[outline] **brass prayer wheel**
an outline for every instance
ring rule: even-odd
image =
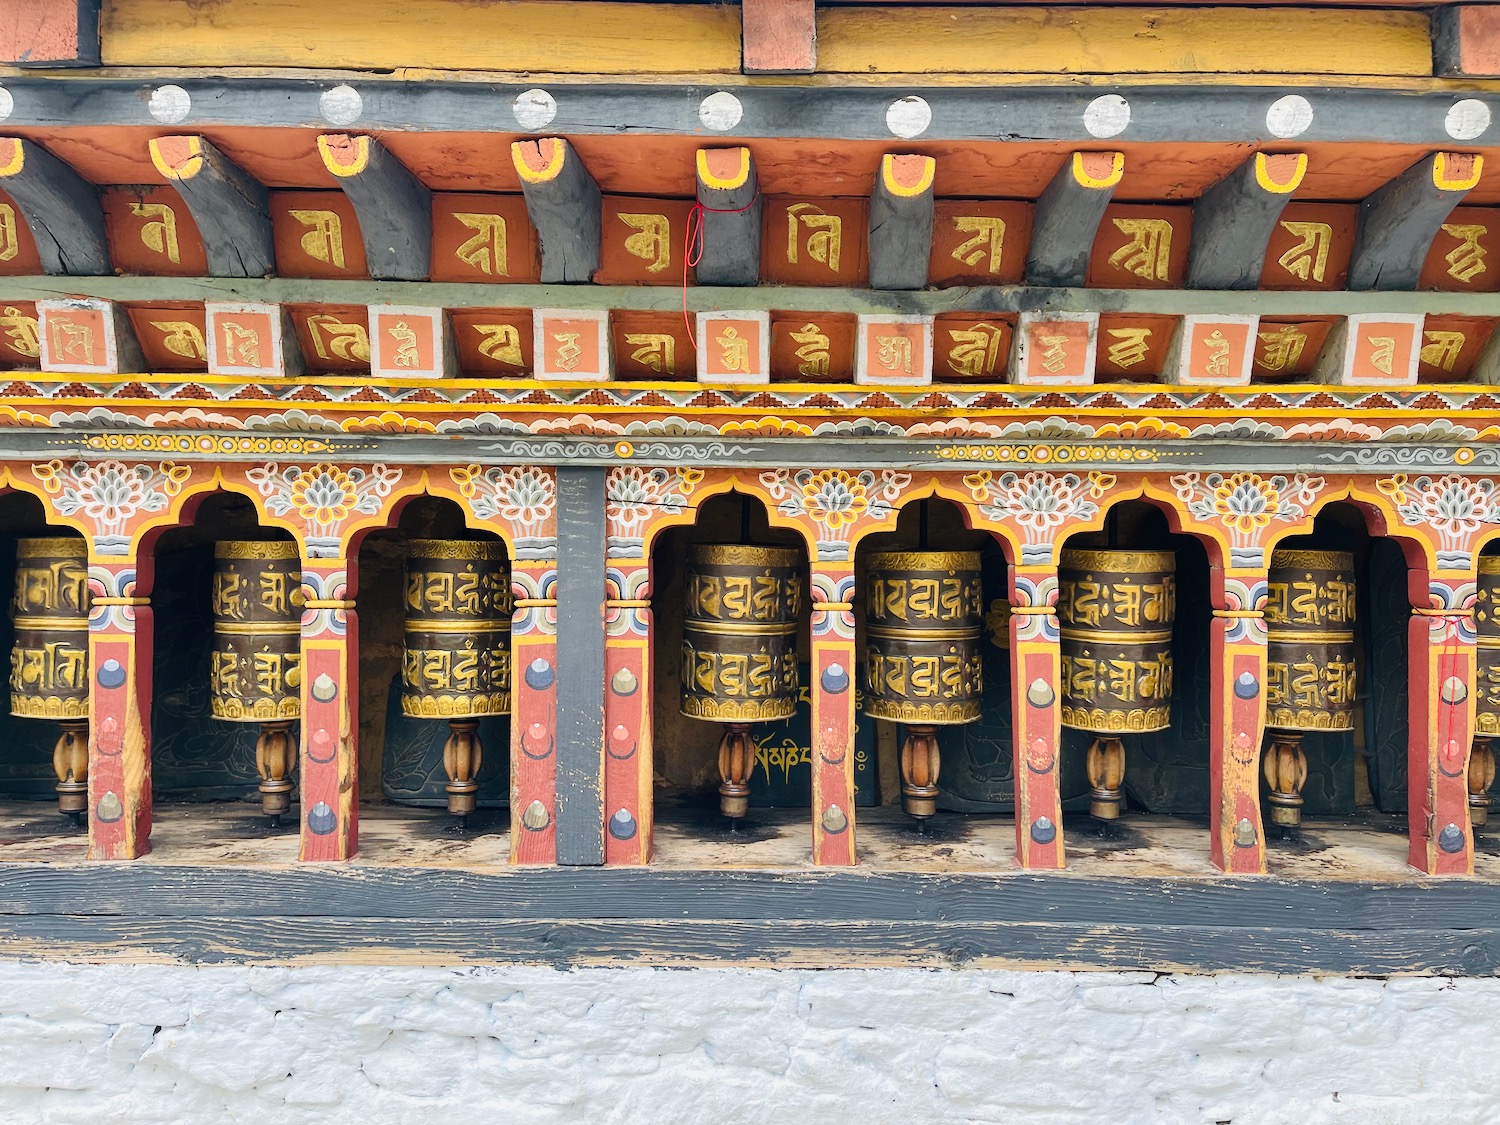
[[[1089,748],[1087,762],[1091,788],[1091,814],[1109,821],[1119,816],[1124,770],[1124,748],[1119,736],[1160,730],[1169,725],[1172,688],[1172,637],[1176,606],[1175,555],[1172,551],[1078,549],[1061,552],[1058,607],[1061,645],[1062,725],[1099,734]]]
[[[1355,702],[1355,591],[1353,555],[1346,552],[1300,549],[1279,549],[1271,556],[1265,617],[1268,630],[1266,693],[1266,727],[1272,732],[1264,763],[1271,822],[1288,829],[1300,825],[1307,765],[1300,743],[1302,731],[1352,731]]]
[[[264,811],[277,821],[290,807],[297,748],[290,729],[301,713],[301,617],[303,602],[299,551],[296,543],[281,541],[222,541],[216,544],[211,599],[213,638],[210,669],[211,713],[216,720],[261,723],[256,747],[256,763],[262,779],[260,789]]]
[[[733,820],[744,816],[748,808],[749,780],[755,758],[749,730],[753,722],[783,719],[794,715],[799,698],[797,636],[805,583],[802,554],[797,549],[738,545],[697,545],[689,548],[686,567],[680,710],[685,716],[730,724],[720,744],[721,811]]]
[[[1500,556],[1483,556],[1479,559],[1476,604],[1475,736],[1468,773],[1469,805],[1472,825],[1477,827],[1486,824],[1489,805],[1489,790],[1495,778],[1496,766],[1492,740],[1500,734]]]
[[[463,819],[477,807],[478,773],[483,760],[477,720],[482,716],[508,714],[511,706],[511,629],[514,606],[505,548],[500,542],[459,540],[411,540],[405,572],[405,626],[401,705],[405,716],[448,719],[451,732],[443,747],[449,811]]]
[[[982,707],[984,609],[979,552],[911,550],[873,554],[869,559],[866,583],[865,644],[865,713],[871,717],[908,724],[901,752],[904,803],[908,813],[920,821],[935,815],[940,758],[935,726],[976,722]]]
[[[11,658],[11,713],[16,716],[59,720],[62,730],[53,752],[60,810],[78,820],[87,806],[89,608],[87,546],[80,537],[19,539],[12,611],[15,632]]]

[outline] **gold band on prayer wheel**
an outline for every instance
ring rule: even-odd
[[[283,541],[223,541],[216,544],[211,599],[213,642],[210,657],[211,712],[214,718],[232,722],[272,722],[298,719],[301,711],[301,618],[303,603],[300,554],[295,543]]]
[[[515,608],[504,545],[498,542],[463,540],[412,540],[408,546],[405,576],[405,641],[402,668],[402,712],[409,717],[458,719],[510,713],[512,680],[511,623]]]
[[[1354,560],[1349,552],[1295,549],[1274,551],[1270,562],[1265,613],[1268,635],[1266,691],[1266,727],[1286,731],[1352,731],[1356,693],[1354,638],[1355,603]]]
[[[17,567],[11,608],[15,632],[11,658],[11,713],[21,717],[71,720],[88,718],[88,627],[89,607],[87,545],[82,538],[74,536],[25,539],[17,541]]]
[[[1479,559],[1475,614],[1477,637],[1475,690],[1476,717],[1475,733],[1486,736],[1500,736],[1500,556],[1483,556]]]

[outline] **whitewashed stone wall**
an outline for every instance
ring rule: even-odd
[[[591,1123],[726,1125],[767,1122],[919,1125],[926,1122],[1135,1123],[1474,1123],[1500,1121],[1500,980],[1376,980],[1055,972],[859,970],[827,971],[473,968],[91,966],[0,961],[0,1121],[15,1123],[253,1122],[427,1125]]]

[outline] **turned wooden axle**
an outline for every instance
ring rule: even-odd
[[[443,745],[442,752],[444,767],[449,779],[445,787],[448,797],[448,812],[464,819],[477,808],[478,774],[482,764],[482,743],[478,734],[479,720],[470,718],[449,720],[449,734]]]
[[[919,821],[929,819],[936,814],[936,802],[939,792],[937,782],[940,770],[940,754],[936,727],[932,725],[915,725],[909,725],[900,753],[903,801],[906,813]]]
[[[1119,819],[1123,800],[1122,788],[1125,770],[1125,749],[1120,738],[1109,734],[1092,740],[1087,753],[1086,764],[1090,787],[1090,814],[1098,820],[1109,821]]]
[[[295,768],[298,752],[297,741],[292,734],[293,720],[262,722],[255,746],[255,759],[257,771],[262,779],[259,786],[263,810],[279,827],[281,817],[289,811],[294,787],[290,777]]]
[[[721,813],[732,820],[743,819],[747,815],[750,792],[750,779],[754,769],[756,758],[755,742],[751,734],[751,723],[729,723],[720,742],[718,756],[721,784],[719,788]]]
[[[1471,826],[1476,829],[1487,824],[1490,800],[1489,791],[1496,777],[1496,763],[1491,736],[1481,736],[1474,739],[1467,775],[1468,801]]]
[[[1263,768],[1270,791],[1267,800],[1269,806],[1271,823],[1285,829],[1295,829],[1301,825],[1304,800],[1302,794],[1308,774],[1307,758],[1301,746],[1302,733],[1288,731],[1274,731],[1264,755]]]
[[[85,719],[60,722],[61,731],[54,748],[53,763],[58,782],[56,788],[59,810],[79,824],[87,807],[88,787],[88,740],[89,724]]]

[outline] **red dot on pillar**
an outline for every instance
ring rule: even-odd
[[[102,733],[109,734],[115,733],[118,729],[118,723],[114,717],[110,716],[106,716],[100,724],[100,729]]]
[[[547,733],[545,726],[538,722],[534,722],[528,729],[528,733],[532,739],[544,739]]]
[[[630,734],[627,728],[623,725],[617,725],[612,732],[612,739],[617,743],[623,744],[629,741]]]
[[[331,737],[326,728],[318,728],[311,736],[312,742],[320,747],[325,746],[331,741]]]

